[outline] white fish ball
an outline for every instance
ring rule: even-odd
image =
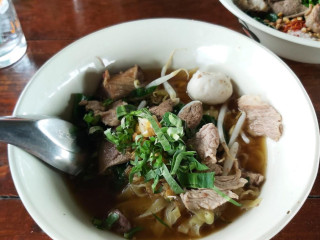
[[[206,104],[214,105],[215,104],[219,104],[223,103],[228,100],[231,95],[232,95],[233,89],[230,77],[223,73],[219,72],[203,72],[198,70],[193,76],[190,80],[187,86],[187,92],[191,99],[200,101]]]

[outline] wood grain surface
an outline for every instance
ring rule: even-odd
[[[222,6],[218,0],[93,0],[15,0],[14,4],[27,40],[28,46],[27,54],[17,63],[7,68],[0,70],[0,116],[11,115],[17,100],[23,89],[38,69],[51,57],[70,43],[94,31],[116,24],[139,19],[168,17],[193,19],[221,25],[242,33],[242,29],[236,18]],[[0,239],[16,240],[21,239],[27,240],[50,239],[38,226],[26,211],[17,193],[12,180],[8,164],[6,144],[0,143]],[[289,224],[278,234],[272,239],[276,240],[296,240],[305,239],[316,240],[320,239],[320,181],[319,174],[314,186],[302,208]],[[320,64],[304,64],[283,59],[300,79],[314,106],[319,120],[320,114]],[[285,92],[291,89],[284,89]]]

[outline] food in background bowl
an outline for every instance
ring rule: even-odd
[[[250,12],[258,16],[260,21],[258,21],[249,15],[236,4],[236,1],[232,0],[220,0],[221,3],[233,14],[238,18],[245,34],[268,48],[280,56],[294,61],[320,64],[320,46],[319,41],[310,40],[303,37],[297,37],[292,35],[295,33],[300,33],[295,31],[286,31],[290,29],[293,30],[301,28],[301,36],[309,36],[309,31],[307,27],[303,30],[303,17],[298,18],[292,22],[286,17],[282,19],[278,18],[278,14],[270,14],[272,10],[266,10],[266,13],[258,14],[254,11]],[[265,1],[261,0],[249,1],[244,0],[243,2],[250,3],[254,5],[259,3],[262,4],[262,8],[271,9],[268,3],[283,5],[290,7],[289,0],[281,1]],[[316,22],[313,26],[318,26],[319,20],[319,16],[312,15]],[[319,5],[313,6],[314,13],[319,10]],[[314,38],[318,38],[318,33],[313,30],[314,34]],[[289,33],[291,34],[286,33],[277,29],[277,27]],[[301,2],[295,0],[296,3],[301,4]],[[278,12],[281,17],[283,13]],[[263,18],[270,18],[264,21]],[[269,27],[269,25],[274,25],[274,27]],[[307,16],[311,17],[311,13]],[[275,24],[271,22],[275,20]]]
[[[235,4],[248,13],[252,17],[258,21],[268,26],[288,34],[299,37],[313,40],[320,41],[320,0],[253,0],[255,1],[247,0],[234,0]]]
[[[265,135],[276,141],[280,139],[282,132],[282,116],[270,105],[262,101],[257,95],[241,95],[233,89],[230,77],[220,72],[204,72],[199,70],[194,73],[183,69],[176,70],[166,75],[168,64],[160,70],[143,70],[137,65],[117,74],[111,75],[106,69],[102,82],[93,96],[77,95],[74,120],[78,127],[88,135],[92,153],[84,172],[71,181],[72,188],[78,200],[93,218],[93,223],[98,229],[110,230],[127,238],[144,239],[156,238],[167,239],[189,239],[195,237],[202,237],[220,229],[232,222],[242,213],[260,204],[260,191],[263,184],[267,159],[266,152]],[[177,94],[177,87],[172,87],[168,80],[173,78],[174,86],[180,86]],[[190,80],[186,86],[189,75],[193,75]],[[192,100],[186,94],[187,88]]]

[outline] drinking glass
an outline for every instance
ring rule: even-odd
[[[26,40],[20,25],[19,19],[18,18],[13,4],[11,0],[0,0],[0,68],[6,67],[18,61],[25,54],[27,47]]]

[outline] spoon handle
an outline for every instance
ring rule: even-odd
[[[38,145],[39,139],[37,139],[39,136],[39,131],[36,127],[36,121],[38,120],[32,119],[25,119],[17,117],[13,117],[9,116],[10,117],[0,117],[0,141],[8,143],[19,147],[24,149],[29,152],[33,147],[33,145]]]

